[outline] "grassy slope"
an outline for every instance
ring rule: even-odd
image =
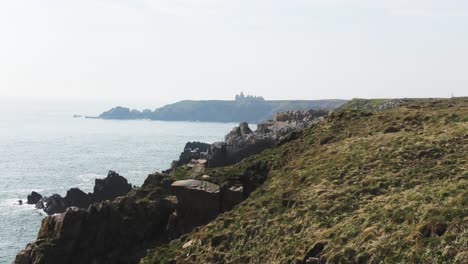
[[[152,250],[141,263],[299,263],[314,245],[325,245],[323,251],[316,255],[322,262],[335,263],[466,263],[468,256],[468,176],[467,168],[468,150],[468,98],[448,100],[413,100],[396,109],[378,112],[360,111],[350,111],[345,107],[335,113],[324,122],[306,132],[300,139],[250,158],[235,166],[212,171],[209,175],[229,178],[229,173],[238,174],[244,167],[260,162],[272,164],[267,181],[246,200],[232,211],[224,214],[211,223],[169,244]],[[400,133],[382,133],[389,127],[400,128]],[[191,246],[183,247],[190,240]]]

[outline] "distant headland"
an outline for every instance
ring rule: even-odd
[[[148,109],[141,111],[119,106],[111,109],[101,114],[95,118],[106,119],[116,119],[123,120],[142,119],[172,121],[190,121],[213,122],[244,122],[256,123],[267,120],[272,119],[275,113],[279,112],[297,110],[329,110],[337,108],[346,102],[346,100],[333,99],[331,100],[266,100],[260,96],[245,95],[241,93],[235,96],[235,100],[185,100],[164,106],[153,111]]]

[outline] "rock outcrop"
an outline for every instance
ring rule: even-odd
[[[233,128],[225,137],[224,141],[211,144],[199,143],[194,144],[191,142],[187,143],[186,147],[178,160],[173,162],[172,168],[179,167],[188,164],[193,160],[206,159],[208,167],[219,167],[234,164],[239,162],[245,158],[258,153],[262,151],[288,142],[298,138],[303,130],[312,126],[328,115],[328,111],[320,110],[303,110],[299,111],[290,111],[277,113],[273,120],[258,124],[256,131],[252,131],[246,122],[239,123],[239,126]]]
[[[200,226],[208,223],[222,213],[230,210],[245,199],[265,181],[270,168],[269,161],[250,164],[241,171],[230,176],[226,182],[219,185],[211,182],[211,176],[204,175],[206,167],[215,167],[236,163],[247,157],[268,148],[275,147],[283,142],[297,138],[301,130],[315,124],[325,113],[312,111],[283,113],[273,120],[259,125],[257,131],[252,131],[247,123],[243,122],[236,127],[225,137],[225,141],[212,144],[193,142],[187,143],[184,151],[175,166],[187,166],[187,176],[203,180],[192,179],[177,181],[163,173],[150,174],[141,188],[132,188],[125,178],[110,170],[106,179],[96,179],[93,193],[87,194],[77,188],[70,189],[64,198],[59,195],[41,198],[37,206],[52,215],[44,219],[37,240],[26,247],[17,257],[14,263],[28,264],[33,263],[136,263],[144,255],[147,248],[154,244],[165,243],[178,238]]]
[[[176,167],[181,166],[187,164],[193,160],[197,160],[202,158],[206,158],[206,153],[207,153],[210,146],[210,144],[199,142],[187,142],[184,148],[184,151],[180,154],[179,159],[172,164],[172,167]]]
[[[86,209],[93,201],[93,197],[91,194],[87,194],[78,188],[71,188],[73,189],[68,190],[66,195],[65,198],[69,204],[69,206],[73,206]]]
[[[232,210],[232,208],[243,201],[246,196],[241,185],[220,188],[218,185],[205,181],[191,179],[174,182],[171,186],[171,191],[177,197],[176,209],[169,219],[167,228],[170,235],[170,239],[178,238],[180,235],[191,232],[194,228],[207,223],[216,218],[220,213]]]
[[[166,231],[167,221],[174,208],[170,202],[165,201],[162,189],[162,181],[157,181],[155,175],[139,189],[135,189],[125,196],[113,200],[91,205],[87,210],[69,206],[65,213],[46,217],[43,221],[36,241],[27,245],[25,249],[18,254],[14,262],[16,264],[60,264],[67,263],[71,264],[92,263],[137,263],[144,254],[148,245],[167,241]]]
[[[37,204],[42,197],[43,196],[38,193],[34,191],[29,195],[27,197],[27,204],[33,204],[33,205]]]
[[[200,225],[205,224],[216,217],[220,212],[220,204],[221,198],[220,189],[218,185],[204,181],[192,180],[175,181],[170,188],[177,198],[176,212],[179,232],[182,234],[190,232],[196,227]]]
[[[107,177],[103,179],[95,179],[94,193],[92,195],[94,201],[98,201],[111,200],[119,196],[124,195],[129,192],[132,188],[131,184],[128,183],[127,179],[121,176],[113,171],[109,171]]]
[[[78,189],[70,189],[64,198],[56,195],[40,200],[49,213],[56,213],[67,207],[65,213],[49,216],[44,219],[36,241],[27,245],[17,256],[14,264],[97,263],[119,263],[132,264],[137,263],[146,254],[146,250],[156,244],[164,244],[176,239],[200,226],[208,223],[224,212],[228,211],[241,202],[256,188],[265,181],[269,168],[267,164],[254,163],[238,175],[234,175],[222,186],[209,182],[212,178],[204,174],[203,181],[190,179],[178,181],[164,173],[154,173],[149,175],[141,188],[135,187],[126,194],[115,199],[92,203],[87,209],[70,206],[71,203],[84,205],[97,193],[103,195],[108,186],[116,186],[116,181],[125,191],[126,181],[121,180],[119,175],[111,171],[105,180],[98,180],[95,194],[86,194]]]
[[[149,174],[141,188],[135,188],[125,195],[111,201],[107,200],[100,203],[94,203],[86,209],[75,207],[68,207],[64,214],[55,214],[44,219],[36,241],[27,245],[17,256],[13,264],[100,263],[137,263],[145,254],[145,250],[156,243],[165,243],[191,231],[198,226],[206,224],[225,211],[230,210],[244,199],[243,186],[236,186],[221,188],[215,184],[206,181],[190,180],[185,180],[173,182],[167,175],[159,173]],[[50,212],[59,212],[59,203],[64,201],[68,202],[79,197],[83,198],[83,193],[78,189],[70,189],[65,199],[55,194],[43,202],[55,204],[53,208],[45,207]]]
[[[36,208],[39,209],[43,209],[47,214],[51,215],[55,214],[62,213],[70,206],[70,203],[64,198],[58,194],[55,194],[49,197],[44,197],[36,204]]]
[[[47,214],[51,215],[65,212],[67,208],[72,206],[86,209],[93,203],[99,202],[107,200],[112,200],[118,197],[126,194],[130,191],[132,187],[125,178],[113,171],[109,171],[107,177],[103,179],[96,179],[95,182],[94,193],[89,193],[87,194],[78,188],[73,188],[67,191],[67,193],[65,197],[60,196],[59,194],[55,194],[49,197],[43,197],[39,194],[34,192],[28,196],[28,203],[35,204],[37,209],[43,209]],[[39,197],[41,197],[36,203],[32,203]]]

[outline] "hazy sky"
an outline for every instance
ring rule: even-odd
[[[40,0],[6,0],[0,2],[0,97],[18,96],[86,99],[164,101],[168,102],[183,99],[229,99],[241,91],[264,96],[269,99],[304,99],[372,97],[447,97],[452,94],[468,96],[468,0],[229,0]]]

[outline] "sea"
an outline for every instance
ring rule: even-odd
[[[95,116],[115,105],[111,102],[89,102],[0,98],[0,264],[11,263],[18,252],[36,238],[42,219],[46,216],[43,211],[35,209],[33,205],[19,205],[19,200],[26,201],[27,195],[34,191],[46,196],[56,193],[64,196],[69,188],[77,187],[86,192],[92,192],[95,178],[104,178],[109,170],[113,170],[126,177],[131,184],[141,186],[148,174],[170,168],[171,161],[176,160],[187,141],[200,141],[210,143],[223,140],[224,136],[237,124],[230,123],[172,122],[141,120],[106,120],[79,118],[72,115]]]

